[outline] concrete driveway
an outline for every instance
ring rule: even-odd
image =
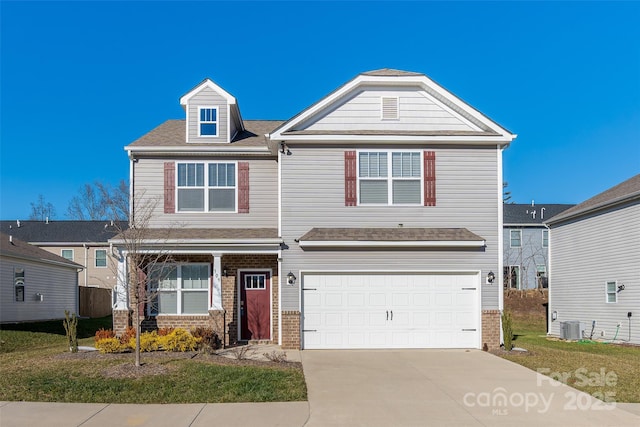
[[[308,389],[310,416],[307,426],[424,426],[429,425],[514,426],[640,426],[640,417],[554,381],[516,364],[481,351],[458,350],[320,351],[305,350],[301,352]]]

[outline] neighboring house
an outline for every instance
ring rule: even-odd
[[[640,174],[548,220],[547,224],[550,228],[550,245],[549,334],[557,336],[566,335],[566,330],[561,332],[561,326],[569,327],[567,322],[580,322],[578,335],[598,339],[622,341],[640,344]]]
[[[243,120],[234,97],[207,78],[181,98],[186,120],[169,120],[126,147],[130,159],[132,190],[145,193],[138,205],[155,200],[160,202],[151,220],[143,251],[167,251],[177,260],[172,275],[152,284],[158,298],[143,307],[146,327],[209,325],[224,333],[226,344],[256,339],[277,343],[287,348],[475,348],[499,346],[502,299],[502,151],[516,137],[421,73],[384,69],[361,74],[286,122]],[[114,313],[114,329],[121,332],[131,320],[127,292],[123,292]],[[123,243],[122,237],[111,239],[115,246]]]
[[[0,233],[0,323],[26,322],[48,320],[64,318],[65,309],[75,314],[78,310],[78,271],[82,269],[81,265],[75,263],[20,240],[9,234]]]
[[[532,204],[505,204],[503,217],[504,239],[503,275],[505,288],[518,289],[524,289],[547,288],[548,282],[548,230],[543,223],[548,219],[573,206],[569,204]]]
[[[115,271],[114,266],[117,262],[114,258],[109,256],[109,239],[117,234],[117,228],[126,228],[126,222],[118,221],[118,227],[112,226],[110,221],[31,221],[12,221],[2,220],[0,224],[0,232],[6,233],[47,251],[79,264],[85,268],[79,273],[79,286],[96,287],[111,289],[116,285]]]

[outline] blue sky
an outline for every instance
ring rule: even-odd
[[[26,219],[40,193],[56,207],[56,219],[66,219],[67,204],[85,182],[115,183],[128,177],[128,162],[123,147],[166,120],[185,117],[178,99],[207,76],[237,97],[244,119],[288,119],[363,71],[387,67],[422,72],[518,136],[504,155],[504,174],[515,203],[578,203],[640,172],[640,2],[231,2],[1,2],[1,10],[1,124],[0,219]]]

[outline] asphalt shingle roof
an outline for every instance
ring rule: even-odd
[[[542,226],[544,222],[556,215],[574,206],[573,204],[536,204],[532,206],[531,204],[503,204],[503,221],[504,225],[538,225]]]
[[[554,223],[564,219],[578,216],[623,202],[635,199],[640,199],[640,173],[631,178],[571,208],[551,218],[547,223]]]
[[[77,244],[88,243],[105,243],[121,230],[127,228],[127,222],[123,221],[117,222],[117,226],[111,226],[110,221],[51,221],[47,222],[39,221],[20,221],[20,227],[16,221],[10,221],[4,220],[0,222],[0,232],[11,235],[26,242],[35,243],[73,243]]]
[[[17,258],[33,260],[41,262],[45,262],[59,264],[78,269],[84,268],[82,266],[66,259],[62,257],[49,252],[32,245],[17,238],[10,234],[0,233],[0,254]]]
[[[178,120],[168,120],[130,144],[133,147],[154,146],[161,147],[184,146],[211,146],[211,143],[186,143],[186,120],[180,119]],[[268,134],[279,126],[285,122],[276,120],[243,120],[245,130],[238,133],[230,144],[234,146],[251,147],[267,146],[267,142],[264,135]]]
[[[278,239],[278,232],[277,228],[253,228],[249,229],[229,228],[175,228],[173,229],[164,228],[160,229],[151,229],[145,230],[143,235],[141,235],[140,239],[159,240],[209,240],[213,241],[220,240],[245,240],[274,239]],[[124,235],[131,239],[136,237],[132,235],[133,231],[127,230]],[[121,241],[123,237],[119,235],[112,239],[114,242]]]
[[[483,238],[464,228],[412,228],[396,227],[394,228],[313,228],[299,239],[301,241],[384,241],[391,242],[395,241],[399,242],[412,241],[483,241]]]

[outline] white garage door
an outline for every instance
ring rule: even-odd
[[[304,274],[302,281],[303,289],[303,348],[310,349],[406,348],[480,348],[480,283],[478,274],[342,274]]]

